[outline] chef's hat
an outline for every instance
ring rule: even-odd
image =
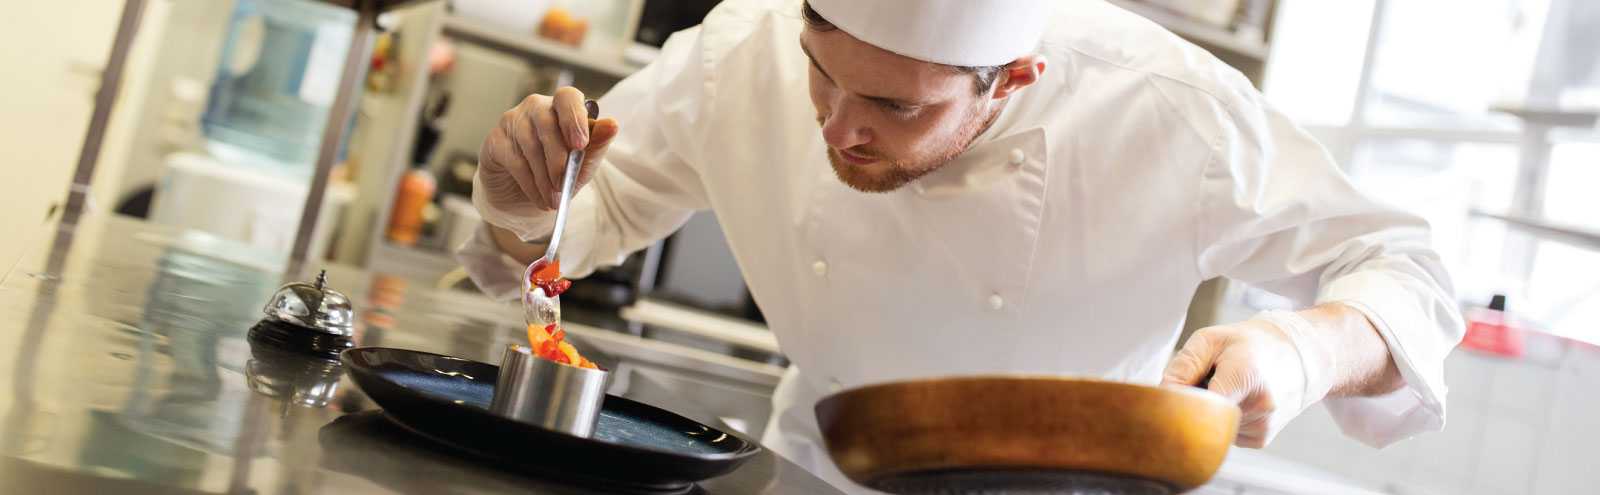
[[[856,38],[894,53],[916,59],[948,65],[967,66],[989,66],[1002,65],[1033,52],[1051,11],[1060,0],[809,0],[810,6],[826,20]]]

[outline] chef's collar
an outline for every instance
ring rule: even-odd
[[[908,185],[911,191],[924,196],[942,196],[961,195],[979,186],[1018,171],[1021,164],[1014,162],[1012,156],[1018,143],[1035,139],[1042,139],[1042,133],[1031,137],[1021,135],[1032,129],[1038,129],[1038,125],[1026,125],[1024,114],[1035,113],[1026,111],[1029,92],[1026,88],[1008,98],[1008,102],[994,122],[973,141],[962,154],[938,170],[919,178]]]

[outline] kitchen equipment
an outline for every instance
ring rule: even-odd
[[[311,0],[237,0],[227,30],[202,122],[208,150],[228,162],[279,170],[299,177],[311,173],[341,75],[341,58],[352,42],[357,13],[350,9]]]
[[[505,417],[539,425],[549,429],[582,437],[591,437],[601,408],[610,374],[607,370],[583,368],[537,357],[530,348],[518,345],[508,345],[504,352],[489,411]]]
[[[248,340],[254,345],[258,343],[305,354],[320,356],[327,360],[335,359],[338,353],[353,346],[352,336],[354,332],[354,309],[348,298],[339,291],[327,288],[326,270],[320,272],[314,284],[295,282],[284,285],[275,292],[263,309],[267,315],[248,330]]]
[[[847,390],[827,396],[814,407],[829,455],[847,477],[867,487],[899,494],[952,493],[1080,493],[1169,494],[1190,490],[1205,483],[1221,464],[1237,432],[1239,409],[1217,394],[1194,387],[1171,386],[1155,387],[1074,378],[997,376],[948,378],[886,383]]]
[[[159,173],[148,215],[153,222],[192,229],[287,253],[292,249],[297,226],[309,191],[305,178],[276,168],[250,166],[247,162],[230,160],[202,153],[178,152],[167,155]],[[355,188],[348,184],[331,184],[323,195],[324,207],[319,210],[317,223],[312,232],[311,252],[326,252],[343,211],[355,198]]]
[[[353,308],[347,297],[340,292],[326,287],[326,269],[318,274],[314,284],[295,282],[284,285],[275,293],[263,309],[268,319],[315,331],[346,337],[353,335]]]
[[[559,326],[560,316],[559,295],[547,296],[542,288],[530,287],[535,266],[552,263],[556,261],[558,247],[563,234],[571,197],[575,184],[575,180],[586,154],[584,149],[569,150],[554,228],[545,254],[526,269],[522,279],[524,313],[527,323],[543,326],[554,324]],[[588,119],[595,119],[598,115],[598,105],[593,99],[585,102]]]
[[[328,287],[328,271],[318,272],[315,284],[296,282],[279,287],[262,310],[268,314],[249,328],[248,337],[252,349],[260,345],[329,359],[338,359],[339,352],[356,346],[349,336],[355,335],[355,309],[343,293]]]
[[[556,432],[531,423],[506,418],[488,411],[500,370],[494,365],[442,355],[400,349],[361,347],[342,352],[341,358],[358,387],[397,423],[421,435],[504,463],[555,470],[577,477],[642,489],[664,490],[688,488],[692,483],[731,472],[760,451],[760,447],[739,437],[649,405],[607,394],[592,436],[587,438]]]

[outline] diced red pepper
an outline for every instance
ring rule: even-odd
[[[536,286],[544,290],[547,297],[555,297],[570,288],[571,281],[562,279],[558,260],[547,264],[541,259],[536,261],[529,281],[531,285]]]
[[[552,339],[558,342],[564,341],[565,334],[563,329],[557,329],[550,333]]]
[[[548,296],[553,297],[561,294],[568,290],[571,285],[571,281],[566,279],[561,279],[552,283],[541,286],[545,291]]]
[[[542,329],[536,325],[530,324],[528,328],[528,333],[529,341],[533,349],[536,350],[540,349],[544,342],[553,340],[551,336],[546,330]]]
[[[547,264],[542,258],[533,262],[533,267],[530,272],[529,281],[531,284],[538,285],[540,278],[540,272],[544,270],[547,266]]]
[[[534,285],[547,285],[553,283],[561,278],[559,260],[552,262],[547,265],[539,266],[543,264],[542,260],[536,262],[531,281]]]
[[[570,343],[562,342],[558,342],[558,350],[565,355],[567,359],[564,361],[560,361],[566,364],[575,364],[581,362],[582,357]]]

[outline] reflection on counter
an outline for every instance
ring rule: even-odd
[[[399,437],[362,391],[346,381],[347,369],[319,355],[278,347],[281,341],[247,337],[284,276],[282,257],[246,244],[121,217],[88,216],[54,231],[60,233],[34,249],[0,285],[0,340],[16,343],[0,351],[0,471],[6,490],[35,487],[34,493],[414,493],[417,485],[451,492],[520,493],[535,485],[554,493],[607,493],[523,468],[509,468],[453,450],[435,448],[416,436]],[[428,283],[332,264],[326,271],[358,306],[355,342],[429,351],[488,362],[512,339],[524,339],[518,309],[469,293],[430,290]],[[691,354],[660,353],[635,336],[575,325],[567,330],[596,360],[619,371],[613,392],[750,440],[719,421],[727,410],[709,411],[690,401],[700,397],[745,396],[721,392],[750,376],[748,368]],[[837,493],[822,481],[765,450],[732,473],[702,482],[692,493]],[[380,453],[370,438],[354,440],[328,424],[346,413],[364,413],[386,437]],[[644,370],[689,370],[714,380],[683,380],[664,387]],[[347,440],[359,446],[360,456],[333,444]]]

